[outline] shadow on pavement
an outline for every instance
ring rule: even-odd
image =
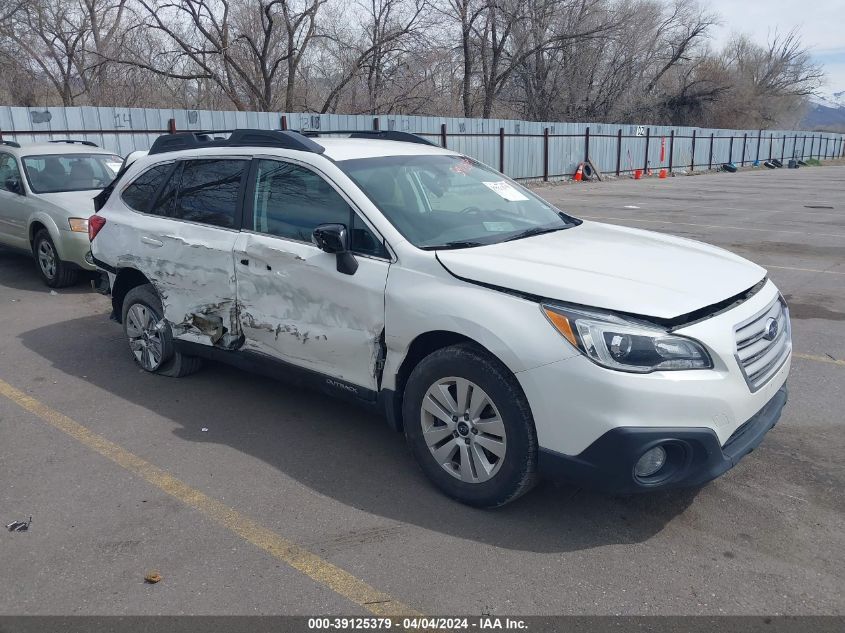
[[[321,494],[364,511],[430,530],[509,549],[539,552],[575,551],[610,544],[638,543],[648,540],[691,504],[698,490],[685,490],[630,497],[612,497],[545,482],[521,499],[493,512],[466,507],[443,496],[430,485],[413,460],[402,435],[390,431],[383,420],[373,413],[320,394],[209,362],[198,374],[178,380],[145,374],[133,363],[119,326],[100,315],[62,322],[26,332],[20,336],[25,346],[51,362],[54,367],[182,426],[174,433],[183,440],[220,443],[261,460]],[[213,436],[197,432],[202,426],[214,428]]]
[[[44,283],[39,273],[34,257],[26,252],[0,247],[0,271],[2,271],[2,285],[17,290],[50,292],[50,288]],[[56,292],[63,294],[82,294],[92,292],[87,274],[82,274],[77,284],[70,287],[58,289]]]

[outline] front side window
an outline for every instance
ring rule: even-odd
[[[182,168],[178,192],[172,210],[172,217],[180,219],[228,228],[236,228],[238,224],[238,206],[242,181],[249,164],[246,160],[213,159],[209,160],[186,160]]]
[[[20,173],[15,158],[10,154],[4,153],[0,153],[0,190],[9,191],[15,193],[19,193],[22,191],[20,183]]]
[[[412,244],[423,249],[462,248],[495,243],[568,228],[581,222],[561,212],[537,196],[491,169],[467,157],[439,154],[433,155],[392,156],[339,161],[338,166],[345,171],[386,217]]]
[[[160,189],[172,168],[173,164],[169,164],[157,165],[144,172],[123,190],[121,197],[125,204],[131,208],[138,211],[145,212],[149,211],[155,199],[156,194]]]
[[[39,155],[22,157],[23,167],[31,189],[35,193],[51,193],[102,189],[111,183],[121,166],[123,161],[119,156],[106,154],[87,154],[74,153],[70,154]]]
[[[272,160],[259,160],[253,204],[253,229],[259,232],[310,243],[313,230],[321,224],[344,224],[350,235],[350,249],[355,252],[380,257],[387,257],[387,251],[382,243],[337,191],[317,173],[296,164]]]

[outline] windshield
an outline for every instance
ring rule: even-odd
[[[35,193],[50,193],[101,189],[110,184],[119,170],[123,161],[119,156],[106,154],[87,154],[74,153],[70,154],[37,155],[23,157],[22,161],[30,189]]]
[[[448,155],[382,157],[339,161],[337,165],[349,175],[395,227],[414,245],[424,249],[447,248],[463,248],[495,243],[568,228],[581,222],[562,213],[537,196],[484,165],[465,157]]]

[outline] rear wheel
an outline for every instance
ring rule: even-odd
[[[495,507],[510,502],[528,491],[535,482],[537,466],[537,440],[530,408],[518,383],[509,370],[479,347],[471,344],[463,344],[438,350],[427,357],[412,371],[405,390],[403,410],[405,434],[417,461],[434,484],[449,496],[468,504],[483,507]]]
[[[129,291],[124,299],[122,319],[124,330],[135,362],[146,371],[170,377],[181,377],[196,372],[201,366],[201,359],[184,355],[174,349],[172,334],[169,324],[163,318],[163,310],[161,301],[152,285],[144,284]]]
[[[49,233],[46,229],[42,229],[37,232],[33,241],[33,250],[41,276],[48,287],[55,288],[60,288],[73,285],[78,281],[79,270],[72,265],[60,259]]]

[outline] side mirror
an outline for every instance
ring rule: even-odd
[[[9,191],[21,195],[23,194],[22,184],[18,178],[11,177],[6,179],[5,184],[5,188]]]
[[[312,242],[324,252],[336,255],[337,259],[336,270],[341,273],[351,275],[357,271],[358,262],[348,249],[349,240],[346,226],[341,224],[324,224],[316,227],[312,233]]]
[[[347,231],[345,226],[341,224],[324,224],[316,227],[312,233],[312,239],[313,243],[326,253],[342,253],[347,251]]]

